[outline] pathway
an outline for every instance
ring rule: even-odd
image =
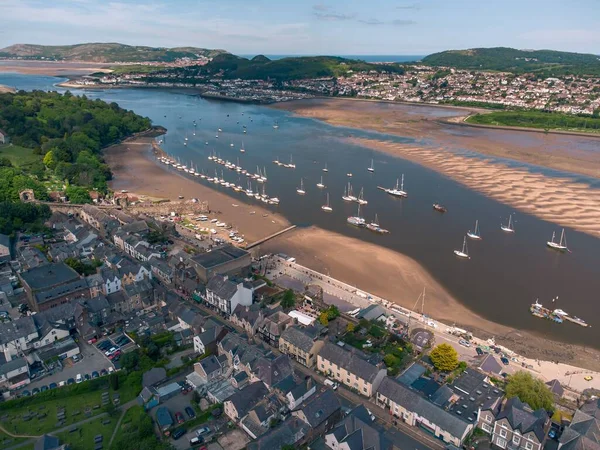
[[[111,448],[112,444],[113,441],[123,419],[125,414],[126,414],[127,410],[136,405],[137,405],[137,398],[136,398],[127,403],[122,406],[122,413],[114,429],[107,448]]]

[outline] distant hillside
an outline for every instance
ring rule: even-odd
[[[100,63],[129,62],[168,62],[185,57],[194,58],[201,56],[212,58],[217,55],[227,53],[223,50],[213,50],[201,48],[189,47],[164,48],[158,47],[132,46],[116,43],[88,43],[64,46],[47,46],[27,44],[16,44],[0,50],[0,58],[22,58],[36,60],[44,59],[49,60],[99,62]]]
[[[547,50],[519,50],[511,48],[499,47],[495,48],[479,48],[464,50],[450,50],[430,55],[422,59],[423,63],[434,66],[447,66],[462,69],[493,70],[517,73],[534,72],[539,72],[547,76],[556,76],[572,74],[577,75],[600,75],[600,57],[595,55]]]
[[[222,72],[226,78],[255,79],[271,79],[283,81],[299,79],[339,76],[344,75],[351,71],[357,72],[373,70],[379,72],[385,71],[390,72],[402,73],[403,69],[398,65],[371,64],[361,61],[329,56],[307,57],[293,57],[274,60],[258,56],[250,60],[229,54],[223,54],[217,56],[202,69],[213,73]]]

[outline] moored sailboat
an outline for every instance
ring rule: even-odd
[[[560,240],[558,244],[555,241],[555,232],[553,232],[551,241],[547,241],[547,246],[552,249],[557,250],[562,252],[569,251],[566,241],[566,237],[564,228],[563,227],[561,234]]]
[[[470,256],[468,255],[467,240],[466,235],[463,240],[463,243],[462,250],[454,250],[454,254],[461,258],[468,259],[470,259]]]
[[[332,209],[330,205],[329,198],[329,193],[327,193],[327,199],[326,204],[321,207],[322,210],[326,212],[332,212]]]
[[[480,240],[482,239],[480,235],[478,223],[478,220],[476,220],[475,224],[475,228],[473,232],[469,230],[467,233],[467,237],[474,240]]]
[[[508,224],[506,225],[501,224],[501,230],[510,233],[514,233],[515,231],[514,226],[512,222],[512,214],[510,214]]]

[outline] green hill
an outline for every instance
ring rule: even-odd
[[[225,78],[234,79],[268,79],[282,81],[340,76],[351,72],[371,71],[403,73],[402,67],[398,65],[371,64],[361,61],[329,56],[307,57],[294,57],[272,60],[265,57],[256,57],[250,60],[229,54],[222,54],[217,56],[211,62],[197,70],[210,74],[221,73]]]
[[[488,70],[503,71],[516,73],[539,72],[546,76],[577,75],[600,75],[600,56],[589,54],[575,53],[547,50],[520,50],[502,47],[494,48],[478,48],[463,50],[450,50],[430,55],[423,59],[422,63],[434,66],[446,66],[461,69]]]
[[[164,48],[160,47],[132,46],[116,43],[86,43],[81,44],[62,46],[49,46],[26,44],[16,44],[0,50],[0,57],[7,58],[16,58],[38,60],[82,61],[103,63],[126,62],[167,62],[186,57],[193,58],[200,56],[212,58],[217,55],[227,53],[223,50],[213,50],[201,48],[189,47]]]

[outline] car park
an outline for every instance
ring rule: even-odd
[[[190,446],[201,445],[199,444],[203,443],[204,439],[200,436],[201,437],[193,437],[189,442]]]
[[[185,409],[186,414],[187,414],[190,419],[195,417],[196,415],[193,409],[189,406],[188,405]]]
[[[75,384],[75,379],[71,378],[70,377],[67,381],[67,385],[70,385]]]
[[[100,375],[103,376],[107,375],[108,373],[106,369],[102,369],[100,372]]]
[[[172,433],[172,437],[175,441],[176,440],[180,438],[184,435],[185,435],[187,431],[186,430],[185,428],[178,428]]]
[[[90,375],[88,374],[84,374],[83,379],[84,377],[84,381],[87,381],[91,379]]]
[[[31,396],[31,392],[29,390],[25,390],[23,391],[22,391],[21,395],[26,397]]]

